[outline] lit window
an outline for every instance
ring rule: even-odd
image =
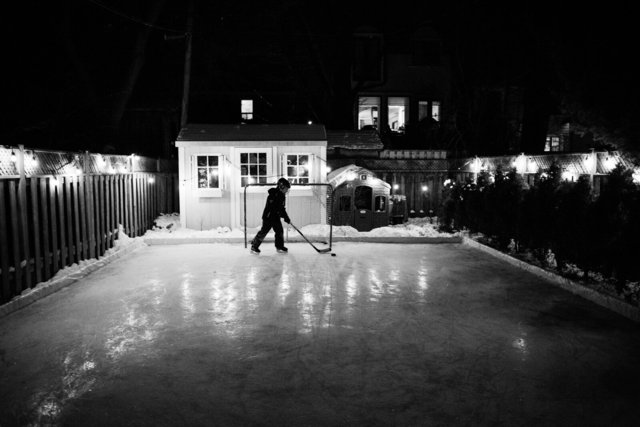
[[[240,153],[241,184],[242,188],[248,184],[263,183],[267,183],[267,152],[251,152],[249,153]]]
[[[250,100],[241,100],[241,115],[243,120],[252,120],[253,118],[253,100],[249,99]]]
[[[440,102],[438,101],[433,101],[432,104],[431,113],[431,117],[436,121],[440,121]]]
[[[309,171],[310,167],[309,159],[309,155],[291,154],[286,154],[286,177],[291,183],[298,184],[308,184],[310,175]]]
[[[378,129],[378,121],[380,105],[380,97],[359,97],[358,118],[358,129],[370,129],[368,128]]]
[[[398,132],[404,132],[406,120],[408,116],[408,98],[404,97],[389,97],[388,102],[388,124],[391,131]]]
[[[376,212],[385,212],[386,210],[387,203],[386,202],[386,197],[382,196],[376,196],[375,199],[374,207]]]
[[[220,165],[219,156],[215,155],[196,155],[197,175],[197,187],[202,189],[211,188],[220,188]]]
[[[556,136],[547,136],[546,139],[545,145],[545,149],[544,151],[550,152],[562,151],[562,148],[560,142],[560,137]]]

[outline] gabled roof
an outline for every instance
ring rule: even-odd
[[[314,124],[310,125],[302,124],[187,124],[180,132],[176,141],[326,141],[327,137],[325,129],[323,125]]]
[[[332,185],[334,189],[343,183],[347,181],[351,181],[355,179],[361,175],[365,174],[381,182],[381,184],[390,188],[390,185],[376,177],[376,174],[362,167],[358,166],[354,164],[349,164],[338,169],[331,171],[327,176],[327,182]]]

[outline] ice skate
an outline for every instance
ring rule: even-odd
[[[261,251],[256,247],[255,246],[251,246],[251,252],[252,254],[256,254],[256,255],[260,254]]]
[[[278,247],[277,250],[278,253],[288,253],[288,249],[286,247],[282,246],[283,247]]]

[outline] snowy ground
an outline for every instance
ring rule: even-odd
[[[334,226],[332,232],[334,237],[450,237],[458,234],[444,233],[437,230],[437,218],[410,218],[408,223],[377,228],[367,232],[360,232],[351,226]],[[180,215],[175,213],[161,215],[156,219],[154,228],[144,235],[145,240],[154,238],[163,239],[206,238],[244,238],[244,229],[232,229],[225,227],[202,231],[182,228],[180,224]],[[308,237],[321,237],[329,235],[329,225],[308,225],[299,229]],[[247,229],[247,235],[255,235],[260,228]],[[296,231],[290,229],[289,233]]]

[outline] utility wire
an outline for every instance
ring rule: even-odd
[[[114,14],[123,18],[131,21],[148,27],[153,29],[181,34],[188,34],[187,30],[178,30],[174,29],[149,23],[140,19],[124,13],[107,6],[100,2],[96,0],[88,0],[89,2],[94,4]]]

